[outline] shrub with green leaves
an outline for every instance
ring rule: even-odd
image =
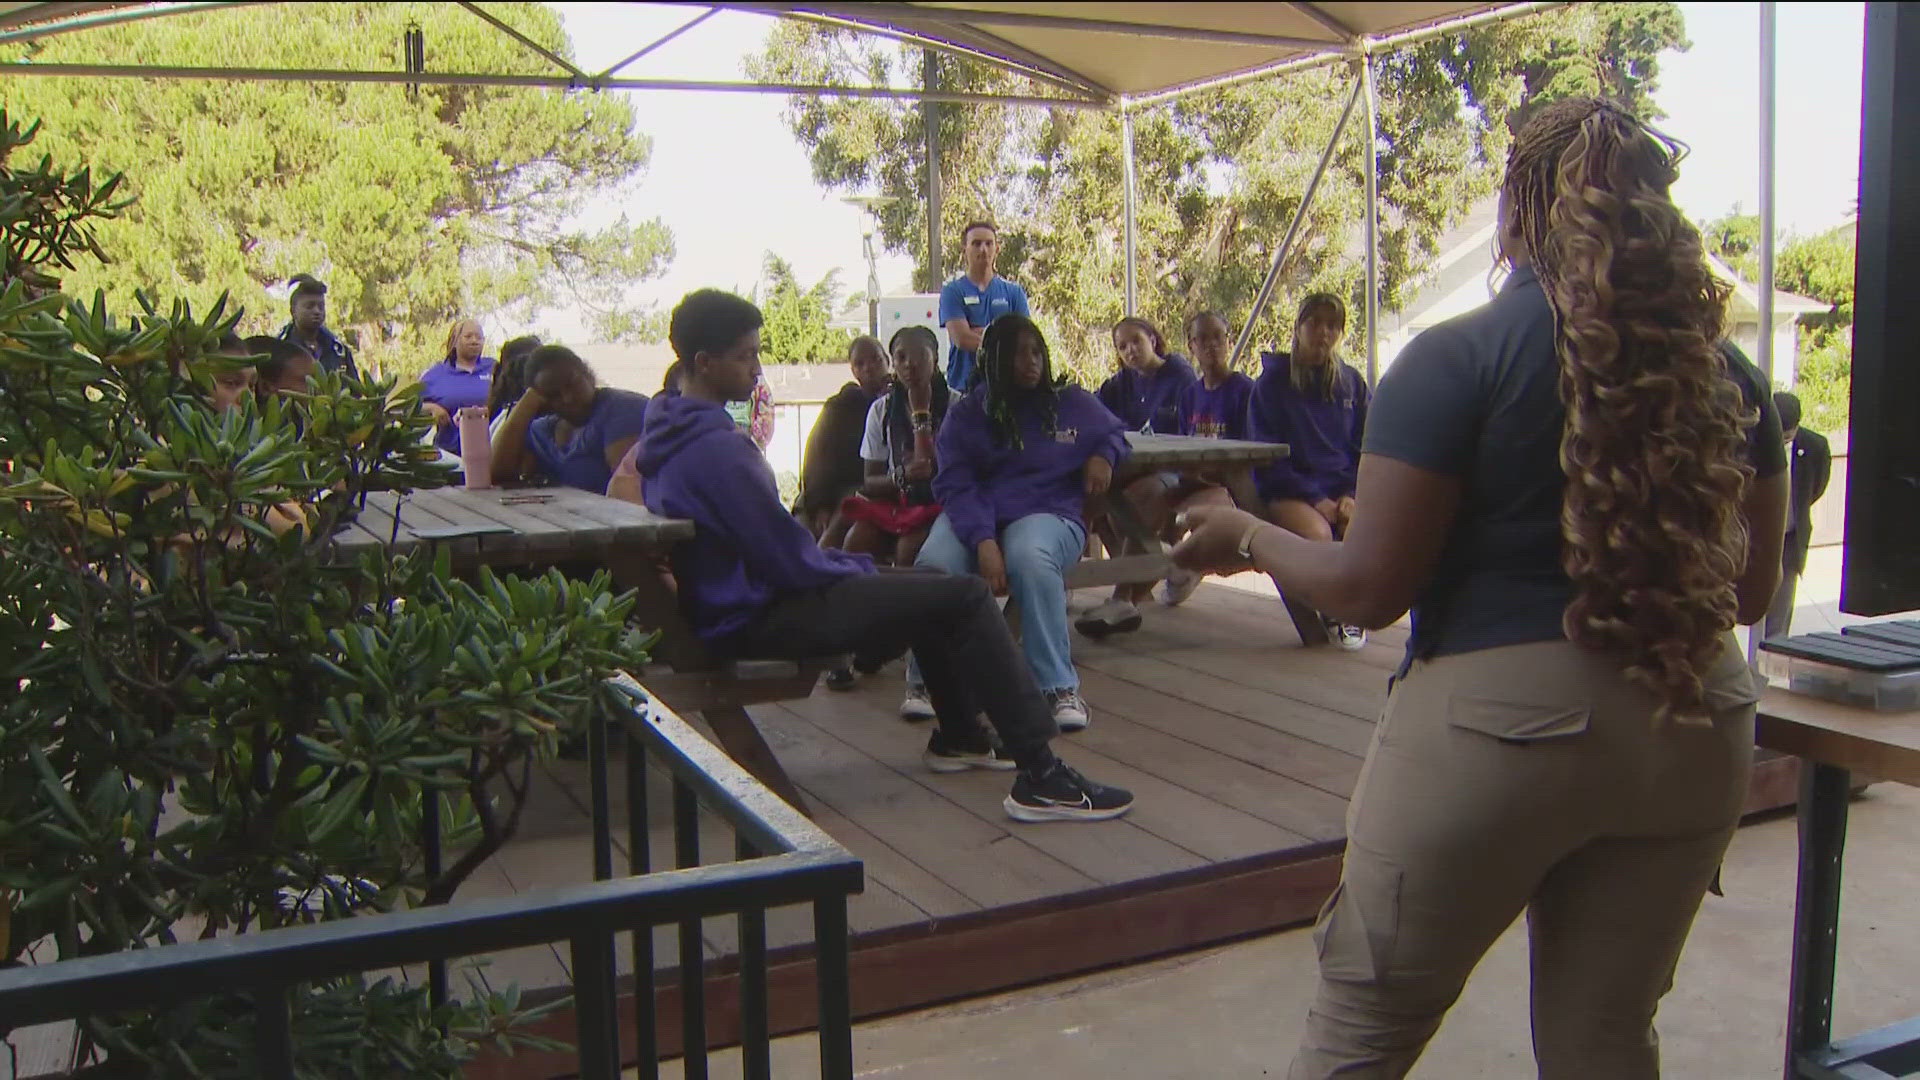
[[[0,113],[0,229],[7,259],[0,287],[0,964],[39,963],[442,902],[514,832],[533,765],[609,701],[604,678],[645,649],[604,578],[456,579],[444,557],[336,559],[329,539],[374,492],[439,487],[450,475],[422,440],[428,426],[413,387],[327,375],[302,394],[217,412],[209,395],[215,375],[249,362],[216,350],[239,312],[152,305],[124,317],[59,293],[58,271],[99,255],[89,224],[118,212],[117,181],[20,161],[35,133]],[[452,1076],[480,1043],[508,1042],[523,1013],[511,991],[434,1009],[421,989],[359,976],[297,990],[294,1015],[302,1076]],[[81,1020],[96,1075],[255,1077],[249,999],[237,995]],[[425,870],[422,803],[439,799],[448,860],[435,877]]]

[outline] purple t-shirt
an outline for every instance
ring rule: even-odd
[[[645,395],[620,389],[602,388],[597,391],[591,414],[564,447],[558,443],[554,434],[560,418],[553,414],[542,415],[531,423],[526,438],[526,446],[538,462],[543,473],[555,483],[603,495],[612,477],[612,468],[607,461],[607,450],[610,446],[641,434],[649,400]]]
[[[1203,378],[1183,388],[1179,399],[1180,421],[1179,434],[1206,438],[1249,440],[1249,408],[1254,386],[1252,379],[1243,373],[1233,372],[1216,388],[1208,388]]]
[[[444,360],[433,365],[420,377],[422,401],[439,405],[451,413],[457,413],[460,408],[486,406],[496,361],[493,357],[481,356],[472,371],[463,370],[452,360]],[[434,440],[436,446],[456,456],[461,452],[458,422],[452,422],[439,429]]]

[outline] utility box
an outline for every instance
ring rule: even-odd
[[[949,343],[944,329],[938,320],[939,308],[939,294],[908,294],[882,297],[878,303],[878,336],[883,344],[889,344],[894,334],[904,327],[918,325],[932,329],[939,339],[940,347],[935,359],[937,368],[944,371]]]

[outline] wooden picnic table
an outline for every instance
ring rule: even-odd
[[[806,805],[746,711],[745,705],[806,696],[824,664],[723,663],[709,654],[685,624],[670,580],[660,563],[676,544],[695,538],[694,522],[660,517],[639,505],[573,488],[555,486],[478,489],[451,487],[400,494],[370,493],[357,519],[334,536],[334,553],[346,559],[371,550],[399,554],[430,546],[445,546],[457,571],[468,574],[480,568],[539,570],[556,565],[603,568],[610,572],[616,589],[636,593],[634,622],[661,635],[644,667],[636,664],[630,673],[678,713],[699,715],[732,758],[803,812]]]
[[[1129,456],[1116,468],[1112,487],[1099,505],[1123,542],[1123,552],[1110,552],[1108,558],[1078,563],[1066,577],[1071,588],[1153,583],[1164,579],[1171,568],[1170,558],[1159,537],[1149,530],[1123,495],[1126,486],[1141,477],[1170,472],[1190,476],[1203,473],[1223,483],[1239,507],[1264,519],[1266,510],[1253,482],[1255,470],[1288,457],[1289,448],[1286,444],[1129,432]],[[1282,599],[1304,646],[1324,644],[1328,641],[1325,625],[1315,611],[1282,595]]]

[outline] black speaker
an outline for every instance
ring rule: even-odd
[[[1857,615],[1878,615],[1920,609],[1920,3],[1873,2],[1866,5],[1854,340],[1851,389],[1851,423],[1841,609]]]

